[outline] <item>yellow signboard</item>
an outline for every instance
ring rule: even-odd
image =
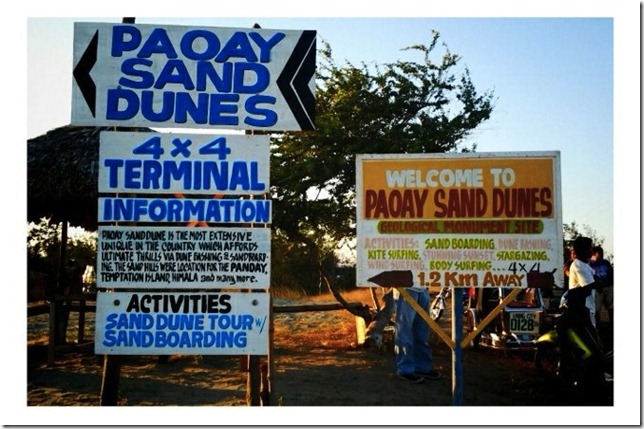
[[[560,277],[563,260],[559,152],[392,155],[360,155],[357,159],[357,285],[374,286],[372,279],[385,272],[412,271],[414,284],[422,286],[495,286],[528,287]]]

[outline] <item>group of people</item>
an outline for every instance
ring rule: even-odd
[[[613,322],[613,265],[604,258],[602,246],[593,247],[591,238],[580,236],[574,242],[564,266],[565,290],[563,301],[570,307],[577,307],[577,314],[585,315],[582,323],[589,323],[596,328],[599,324],[602,309],[606,309],[611,327]],[[399,297],[396,301],[396,313],[395,317],[396,327],[396,356],[397,374],[401,379],[414,383],[421,383],[426,380],[440,379],[442,375],[432,368],[432,352],[429,342],[429,326],[403,298]],[[426,287],[415,286],[406,289],[424,310],[429,308],[429,291]]]

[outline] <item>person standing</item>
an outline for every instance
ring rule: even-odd
[[[609,322],[612,326],[613,320],[613,267],[610,262],[604,259],[604,252],[602,246],[596,246],[592,248],[592,256],[589,264],[595,272],[595,274],[602,282],[602,291],[596,291],[595,301],[597,322],[599,322],[601,309],[603,308],[608,312]]]
[[[563,268],[564,278],[564,292],[568,290],[569,288],[570,267],[572,263],[575,258],[575,254],[572,248],[568,249],[567,247],[564,251],[564,264]]]
[[[569,289],[564,295],[564,304],[567,308],[558,319],[555,325],[559,337],[560,357],[558,372],[562,382],[563,398],[568,399],[576,397],[594,401],[598,392],[602,390],[605,379],[601,356],[601,342],[596,328],[595,309],[595,292],[602,289],[602,283],[589,265],[592,251],[592,240],[587,237],[577,237],[573,244],[576,257],[572,263],[570,269]],[[581,347],[584,353],[578,353]]]
[[[580,236],[575,239],[573,246],[574,258],[570,266],[569,277],[569,290],[571,291],[577,288],[591,286],[595,285],[594,271],[588,262],[590,261],[592,250],[592,240],[587,237]],[[596,328],[595,288],[593,288],[585,299],[585,306],[589,313],[590,319],[590,323]]]
[[[396,328],[395,346],[397,374],[399,378],[414,383],[422,383],[425,379],[434,380],[439,379],[443,376],[432,368],[432,352],[429,340],[430,329],[427,323],[405,299],[395,292],[396,304],[395,322]],[[429,292],[427,288],[416,286],[405,288],[409,294],[426,312],[429,308]]]

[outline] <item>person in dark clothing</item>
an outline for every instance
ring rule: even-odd
[[[575,257],[574,250],[566,248],[564,250],[564,264],[563,268],[564,278],[564,291],[567,291],[569,288],[569,282],[570,268]]]
[[[604,252],[602,246],[595,246],[592,250],[592,256],[589,264],[594,271],[596,276],[602,281],[602,291],[596,291],[595,300],[597,322],[599,322],[600,316],[600,312],[602,308],[606,310],[608,314],[610,324],[612,325],[613,321],[613,267],[610,262],[604,259]]]

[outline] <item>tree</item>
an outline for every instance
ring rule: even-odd
[[[46,299],[50,300],[59,293],[81,293],[83,288],[83,274],[88,266],[94,267],[96,263],[97,234],[78,227],[71,227],[67,230],[68,234],[67,239],[63,241],[63,224],[50,223],[50,218],[41,218],[38,223],[30,222],[27,226],[28,301],[34,301]],[[59,344],[65,340],[69,315],[69,309],[58,309],[60,316],[54,317],[54,344]],[[62,250],[65,241],[64,253]]]
[[[433,30],[429,45],[416,45],[405,49],[420,55],[420,61],[399,61],[389,64],[357,67],[350,63],[340,66],[334,63],[330,46],[325,43],[321,52],[321,65],[318,69],[316,97],[316,132],[286,133],[272,138],[271,177],[274,210],[272,226],[278,241],[285,240],[305,254],[310,268],[307,274],[310,284],[306,289],[316,288],[320,282],[327,283],[333,288],[333,278],[322,263],[338,248],[355,238],[355,155],[363,153],[432,153],[475,150],[475,146],[461,147],[465,138],[478,126],[490,117],[493,107],[493,94],[490,90],[479,95],[466,68],[459,69],[460,57],[450,52],[444,44],[442,53],[438,52],[440,34]]]
[[[563,223],[563,241],[564,249],[571,249],[575,240],[578,236],[585,236],[591,238],[594,246],[604,246],[605,238],[598,235],[594,229],[588,225],[580,226],[574,221],[569,224]],[[604,254],[605,258],[612,261],[612,255],[608,254]]]
[[[27,226],[27,266],[29,273],[29,289],[34,286],[31,281],[37,278],[44,278],[45,286],[49,295],[54,289],[59,267],[61,235],[62,228],[61,224],[52,224],[48,218],[42,218],[38,223],[30,222]],[[96,266],[97,232],[90,232],[78,227],[71,227],[67,242],[65,266],[66,278],[71,279],[71,284],[81,284],[81,276],[87,265]]]

